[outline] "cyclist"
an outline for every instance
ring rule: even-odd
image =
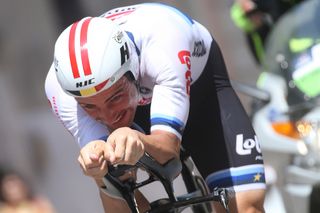
[[[233,187],[236,194],[230,205],[233,212],[263,212],[265,185],[263,162],[260,147],[249,120],[239,100],[230,84],[225,64],[218,45],[206,28],[177,9],[167,5],[155,3],[145,3],[111,10],[99,17],[86,17],[71,25],[62,32],[55,44],[54,60],[47,76],[45,84],[46,94],[54,113],[58,117],[80,145],[80,154],[78,159],[85,174],[94,178],[100,188],[104,187],[102,178],[107,172],[107,164],[135,164],[145,151],[162,164],[173,158],[178,158],[181,144],[188,150],[211,191],[216,187]],[[109,212],[130,212],[123,200],[114,198],[101,191],[101,198],[105,209]],[[136,195],[141,210],[145,211],[148,207],[147,200],[137,190]],[[138,124],[145,132],[135,130]],[[216,205],[217,212],[222,210],[222,206]]]
[[[242,0],[236,0],[232,6],[230,11],[231,17],[237,27],[241,29],[245,32],[247,41],[252,54],[255,60],[260,65],[264,56],[264,48],[266,39],[270,31],[281,16],[293,7],[299,3],[303,1],[303,0]]]

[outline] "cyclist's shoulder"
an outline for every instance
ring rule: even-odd
[[[157,30],[157,29],[166,25],[169,27],[178,23],[181,24],[180,25],[184,23],[190,26],[194,23],[193,19],[188,15],[180,10],[180,9],[167,4],[159,3],[143,3],[121,7],[115,8],[107,11],[100,16],[105,17],[117,22],[122,25],[126,28],[127,26],[134,25],[142,29]],[[183,20],[183,22],[180,21]]]

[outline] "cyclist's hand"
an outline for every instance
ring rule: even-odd
[[[109,136],[106,144],[105,145],[105,152],[104,150],[105,159],[112,164],[118,164],[135,165],[138,161],[143,155],[145,150],[144,149],[144,145],[139,136],[139,132],[128,127],[124,127],[116,130]]]
[[[96,140],[89,143],[83,147],[80,151],[80,156],[79,154],[78,160],[83,171],[85,175],[90,176],[96,179],[99,179],[103,177],[108,171],[107,162],[104,158],[104,155],[105,141],[100,140]]]

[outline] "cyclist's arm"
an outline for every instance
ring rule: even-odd
[[[180,146],[183,133],[188,117],[189,107],[189,93],[191,77],[191,50],[190,31],[185,29],[191,26],[187,24],[182,26],[177,23],[173,23],[177,20],[173,18],[172,23],[165,25],[168,31],[173,33],[164,34],[157,32],[152,34],[152,42],[145,44],[144,50],[141,54],[144,69],[142,74],[150,77],[156,83],[153,88],[153,92],[150,110],[151,135],[145,135],[140,132],[140,136],[148,153],[160,163],[162,164],[173,158],[179,158]],[[161,21],[158,25],[164,24]],[[179,25],[182,29],[177,29]],[[180,35],[185,33],[185,37]],[[177,38],[174,37],[176,34]]]
[[[169,160],[173,158],[179,158],[180,146],[180,140],[177,136],[172,133],[164,131],[159,130],[155,130],[149,135],[144,135],[143,133],[139,133],[140,137],[144,143],[145,149],[149,154],[161,164],[165,163]]]

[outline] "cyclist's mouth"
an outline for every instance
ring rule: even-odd
[[[112,125],[117,125],[117,124],[121,123],[121,122],[125,117],[127,115],[127,111],[125,110],[123,110],[123,111],[119,113],[116,117],[116,118],[112,123]]]

